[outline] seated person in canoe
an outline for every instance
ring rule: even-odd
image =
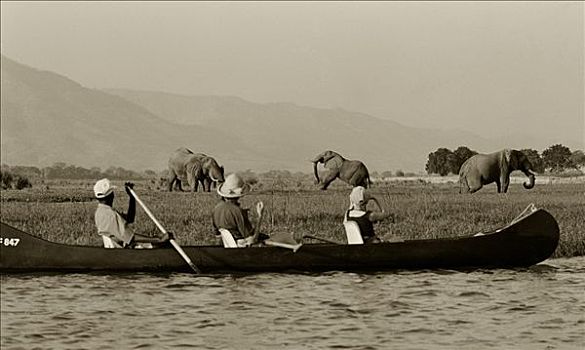
[[[169,234],[165,234],[159,237],[150,237],[134,233],[127,226],[134,222],[136,210],[136,203],[135,199],[130,193],[129,189],[133,188],[134,184],[129,182],[125,183],[126,192],[129,196],[129,203],[127,213],[120,213],[112,208],[115,195],[114,191],[116,187],[112,185],[109,179],[105,178],[96,182],[94,186],[94,194],[98,202],[98,205],[95,214],[95,222],[98,234],[102,236],[105,248],[131,248],[146,247],[151,248],[154,246],[162,245],[170,239]]]
[[[373,223],[379,222],[391,217],[392,215],[384,211],[377,198],[371,196],[363,186],[357,186],[352,189],[350,196],[350,206],[344,216],[344,222],[351,221],[357,223],[364,243],[379,243],[381,240],[375,235]],[[367,210],[367,205],[369,201],[375,202],[379,210],[379,211],[373,211]]]
[[[238,246],[249,246],[269,237],[260,233],[259,229],[264,209],[264,205],[260,200],[255,207],[258,217],[256,225],[251,224],[248,214],[249,209],[243,209],[239,201],[242,196],[246,195],[249,191],[250,187],[239,175],[232,173],[225,178],[225,182],[218,186],[217,192],[221,197],[221,201],[217,204],[213,210],[212,217],[213,226],[218,233],[220,229],[225,229],[229,231],[238,244]]]

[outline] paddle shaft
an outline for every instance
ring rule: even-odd
[[[167,234],[166,229],[162,225],[154,216],[151,212],[141,200],[137,195],[132,188],[128,188],[130,192],[135,199],[158,228],[163,234]],[[193,271],[197,273],[201,273],[200,269],[195,265],[184,251],[180,246],[174,239],[170,239],[169,241],[174,248],[185,261],[189,265]]]
[[[308,234],[306,234],[302,236],[304,237],[302,238],[309,238],[322,241],[325,242],[334,244],[338,244],[338,245],[342,244],[342,243],[334,241],[335,240],[331,240],[324,238],[323,238]]]

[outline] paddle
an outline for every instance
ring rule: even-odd
[[[155,224],[158,228],[163,234],[167,234],[166,230],[154,216],[146,206],[140,199],[137,195],[132,188],[128,188],[128,189],[132,195],[140,205],[146,213]],[[195,273],[201,273],[200,269],[195,265],[179,245],[174,239],[170,239],[169,241],[174,248],[191,268]]]
[[[294,240],[292,233],[284,232],[280,233],[273,234],[269,239],[264,240],[264,243],[267,245],[290,249],[294,252],[301,248],[303,244],[298,242]]]
[[[308,238],[322,241],[328,243],[330,243],[339,245],[343,245],[345,243],[336,242],[338,241],[330,240],[325,238],[319,237],[312,235],[308,234],[304,234],[303,237],[304,238]]]

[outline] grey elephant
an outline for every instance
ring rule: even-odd
[[[318,155],[312,160],[314,173],[316,180],[316,184],[321,184],[321,189],[325,191],[331,182],[338,178],[353,186],[362,186],[367,188],[369,184],[371,184],[367,167],[360,160],[348,160],[339,154],[330,150],[328,150]],[[328,172],[322,181],[319,178],[317,167],[318,163],[323,163]]]
[[[459,192],[466,192],[473,193],[482,188],[482,186],[495,182],[497,186],[497,193],[506,193],[510,182],[510,173],[516,170],[522,171],[529,179],[528,183],[523,183],[524,188],[529,189],[533,188],[535,183],[535,175],[531,172],[532,165],[526,155],[522,151],[507,149],[488,154],[478,154],[471,157],[464,162],[459,171]]]
[[[200,159],[188,149],[184,148],[179,148],[172,153],[168,161],[169,175],[167,186],[168,192],[172,191],[174,187],[178,190],[182,190],[181,183],[188,183],[191,189],[195,193],[198,189],[199,180],[203,178],[203,171]]]
[[[212,157],[202,153],[195,153],[195,156],[200,160],[202,168],[202,175],[200,181],[202,184],[204,191],[210,192],[212,185],[225,182],[224,175],[224,167],[219,165],[216,160]]]

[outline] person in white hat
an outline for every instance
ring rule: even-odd
[[[166,234],[161,237],[150,237],[134,233],[126,226],[134,222],[136,209],[136,202],[129,190],[133,188],[134,184],[129,182],[125,183],[126,192],[129,196],[129,202],[127,214],[117,212],[112,207],[115,195],[114,191],[117,187],[111,184],[109,179],[105,178],[96,182],[93,189],[95,197],[99,203],[95,213],[95,222],[98,234],[102,236],[105,248],[132,248],[138,243],[162,244],[169,240],[169,235]]]
[[[364,187],[360,186],[357,186],[352,189],[350,196],[350,206],[344,216],[344,221],[353,221],[357,223],[360,229],[360,232],[365,243],[377,243],[381,240],[375,235],[373,223],[378,222],[391,217],[391,214],[384,211],[379,202],[378,199],[370,195]],[[374,212],[367,210],[367,205],[369,201],[375,202],[380,211]]]
[[[235,240],[244,239],[247,246],[258,242],[260,238],[268,238],[268,236],[260,234],[259,228],[263,213],[264,205],[260,200],[256,205],[256,210],[258,217],[256,225],[252,225],[248,216],[248,210],[241,207],[239,199],[248,193],[250,189],[249,185],[237,174],[233,173],[225,177],[225,181],[217,189],[217,193],[222,197],[222,201],[215,206],[212,216],[213,226],[217,231],[221,228],[229,230],[233,234]]]

